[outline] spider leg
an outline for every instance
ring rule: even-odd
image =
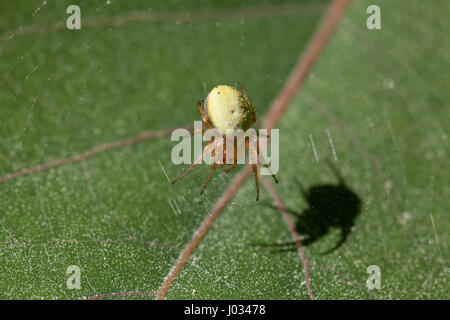
[[[205,156],[213,150],[214,144],[210,141],[205,147],[203,152],[202,153],[190,167],[173,181],[172,180],[172,185],[186,175],[203,160],[204,156]]]
[[[228,173],[232,172],[236,167],[237,165],[237,141],[235,137],[233,140],[234,147],[233,150],[233,162],[231,163],[226,162],[226,165],[231,166],[226,169],[223,169],[223,172]],[[226,145],[228,144],[225,144],[225,148],[226,150]],[[225,161],[228,161],[228,157],[227,160]]]
[[[259,177],[258,179],[259,171],[259,160],[258,162],[259,154],[259,147],[257,143],[255,148],[252,150],[251,151],[250,146],[249,139],[246,139],[245,142],[245,149],[249,149],[249,153],[252,152],[254,153],[256,163],[255,164],[251,164],[252,166],[252,170],[254,174],[256,187],[257,191],[257,196],[256,201],[259,201]]]
[[[203,107],[203,102],[201,99],[198,103],[198,105],[199,111],[202,117],[202,121],[203,121],[207,129],[213,128],[207,116]]]
[[[255,177],[255,181],[257,193],[257,196],[256,201],[259,201],[259,187],[258,170],[258,166],[257,164],[253,164],[252,167],[253,172]]]
[[[261,136],[265,136],[263,137],[270,138],[271,136],[271,130],[269,129],[267,129],[267,133],[263,133],[257,132],[258,137]]]
[[[198,107],[202,118],[202,121],[207,129],[211,129],[212,127],[212,126],[202,106],[202,101],[201,99],[198,103]],[[195,129],[196,128],[188,130],[190,131],[189,138],[198,134],[203,135],[205,131],[203,127],[201,128],[201,132],[196,132]],[[187,135],[186,137],[188,137]]]
[[[275,174],[271,173],[271,175],[273,178],[276,184],[278,184],[278,179],[277,179]],[[267,168],[268,168],[269,171],[271,171],[270,166],[266,165],[268,164],[263,163],[263,165]]]
[[[242,92],[246,101],[250,107],[252,112],[252,126],[256,121],[256,115],[253,107],[249,99],[246,91],[241,83],[238,83],[238,85]]]
[[[200,193],[202,195],[208,184],[216,167],[216,163],[214,163],[211,165],[211,169],[206,181],[204,184]]]
[[[223,170],[225,173],[229,173],[233,171],[237,166],[237,162],[233,163],[231,167],[224,170]]]
[[[258,153],[260,154],[258,154],[262,161],[261,160],[261,164],[267,168],[271,174],[276,184],[278,184],[278,180],[275,175],[270,168],[270,166],[265,163],[265,160],[262,154]]]

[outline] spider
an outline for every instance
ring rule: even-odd
[[[226,174],[231,172],[237,167],[239,157],[248,149],[256,161],[251,165],[255,180],[257,196],[255,201],[259,201],[259,165],[261,164],[270,170],[270,168],[264,161],[259,151],[259,141],[257,137],[245,137],[245,142],[238,147],[237,142],[232,134],[237,133],[239,128],[244,132],[250,128],[256,121],[256,117],[255,112],[246,91],[240,83],[238,85],[242,93],[233,87],[226,85],[218,85],[211,90],[204,101],[200,100],[198,104],[199,111],[201,115],[203,123],[207,129],[211,129],[219,132],[219,138],[214,137],[209,140],[200,156],[188,169],[175,179],[172,183],[173,184],[190,172],[195,167],[201,162],[206,155],[210,154],[214,160],[211,165],[209,174],[200,193],[203,194],[216,168],[217,167],[231,166],[223,170]],[[226,151],[227,142],[229,144],[233,143],[233,154],[227,156]],[[216,151],[220,149],[222,151],[223,159],[216,157]],[[275,183],[278,183],[276,176],[272,174]],[[227,137],[227,132],[232,138]],[[254,143],[249,143],[252,138]]]

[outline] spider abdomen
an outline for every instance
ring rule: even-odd
[[[208,95],[205,101],[205,109],[209,119],[214,127],[220,131],[222,135],[226,135],[226,130],[232,130],[233,132],[238,129],[245,131],[250,128],[252,121],[252,107],[247,102],[243,95],[238,90],[226,85],[220,85],[213,88]]]

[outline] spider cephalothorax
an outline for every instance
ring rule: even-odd
[[[205,147],[201,155],[188,169],[171,183],[174,183],[184,176],[200,163],[206,155],[210,154],[213,160],[210,172],[206,181],[201,191],[201,195],[207,186],[216,167],[232,166],[223,171],[228,173],[234,170],[238,164],[238,160],[243,153],[248,149],[251,157],[255,160],[251,163],[255,178],[257,193],[257,202],[259,199],[259,184],[258,180],[260,164],[269,167],[263,161],[262,156],[259,152],[257,135],[244,137],[243,143],[238,143],[236,133],[241,132],[245,133],[256,121],[256,116],[251,103],[244,88],[240,85],[241,92],[234,88],[226,85],[220,85],[213,88],[206,98],[204,104],[200,100],[198,107],[204,124],[207,129],[214,129],[218,134],[211,138]],[[278,183],[276,176],[272,174],[276,183]]]

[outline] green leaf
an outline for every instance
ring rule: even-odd
[[[429,298],[448,299],[448,203],[449,193],[448,128],[449,44],[447,38],[449,5],[445,2],[395,1],[357,1],[353,2],[332,39],[280,123],[280,183],[275,186],[303,238],[310,268],[312,290],[317,299],[368,299]],[[72,157],[105,143],[133,137],[144,131],[153,132],[192,124],[200,119],[196,104],[215,84],[243,82],[260,119],[281,89],[297,59],[312,38],[327,4],[322,1],[303,1],[298,4],[251,1],[160,3],[149,9],[148,2],[91,2],[81,5],[82,30],[51,30],[60,20],[64,24],[68,2],[40,2],[2,3],[1,14],[0,68],[0,177],[58,159]],[[171,163],[170,152],[175,143],[167,136],[98,153],[86,159],[0,182],[0,298],[57,299],[92,297],[148,298],[144,293],[155,293],[224,190],[234,178],[218,170],[203,196],[198,195],[210,169],[204,164],[173,185],[168,182],[188,167]],[[191,255],[167,293],[167,299],[254,299],[308,299],[303,265],[290,234],[269,193],[262,188],[261,200],[256,204],[254,180],[249,178]],[[381,7],[382,30],[366,29],[367,5],[375,3]],[[81,270],[81,290],[68,289],[66,269],[73,264]],[[366,285],[369,265],[380,266],[382,288],[369,290]],[[117,17],[136,19],[155,15],[163,21],[134,21],[116,25]],[[349,235],[339,247],[329,253],[337,244],[345,227]],[[310,196],[309,203],[301,191],[300,184]],[[334,166],[344,182],[339,183]]]

